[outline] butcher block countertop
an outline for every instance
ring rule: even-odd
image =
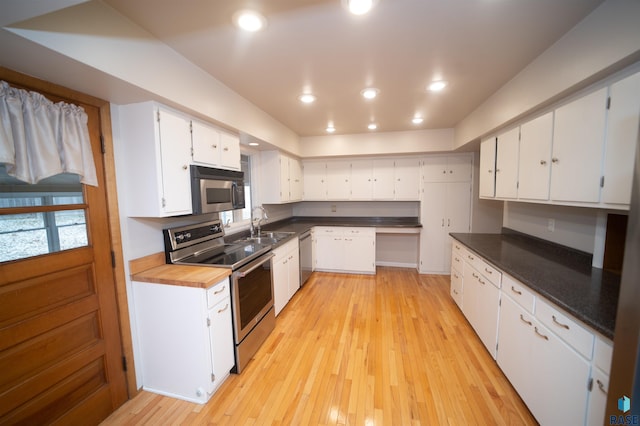
[[[179,265],[165,264],[165,253],[157,253],[152,255],[130,261],[131,280],[135,281],[201,288],[208,288],[216,284],[227,277],[231,275],[231,269],[205,266]]]

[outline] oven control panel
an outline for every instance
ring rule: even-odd
[[[215,220],[213,221],[176,228],[164,230],[165,236],[165,244],[168,242],[173,250],[189,246],[197,243],[222,237],[224,236],[224,229],[220,220]]]

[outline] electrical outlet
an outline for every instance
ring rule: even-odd
[[[547,228],[549,232],[554,232],[555,228],[555,221],[553,218],[549,218],[548,221]]]
[[[337,210],[337,206],[335,205],[331,205],[331,212],[334,212],[334,214]]]

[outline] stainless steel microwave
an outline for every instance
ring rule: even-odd
[[[219,212],[245,208],[244,183],[244,173],[240,171],[234,171],[191,165],[191,185],[193,214],[201,214]]]

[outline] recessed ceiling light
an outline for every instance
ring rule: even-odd
[[[266,20],[264,16],[258,12],[250,10],[240,10],[234,14],[234,18],[233,19],[236,25],[241,29],[250,32],[255,32],[261,30],[266,24]]]
[[[349,10],[352,14],[357,15],[361,15],[365,14],[370,11],[373,6],[373,0],[347,0],[346,2]]]
[[[336,130],[334,126],[330,124],[326,129],[326,132],[331,133],[335,132]]]
[[[366,99],[374,99],[379,93],[379,89],[375,88],[366,88],[361,91],[361,95]]]
[[[377,128],[377,124],[375,123],[371,123],[367,126],[369,130],[376,130]]]
[[[447,82],[442,80],[438,80],[440,81],[435,81],[429,84],[428,89],[430,91],[434,92],[438,92],[442,90],[447,86]]]
[[[312,94],[306,93],[308,94],[303,94],[298,97],[299,100],[304,103],[307,104],[313,103],[316,99],[316,96]]]
[[[412,123],[417,125],[423,123],[424,119],[421,117],[417,116],[412,119]]]
[[[255,142],[251,142],[247,145],[254,146],[259,146],[259,143]]]

